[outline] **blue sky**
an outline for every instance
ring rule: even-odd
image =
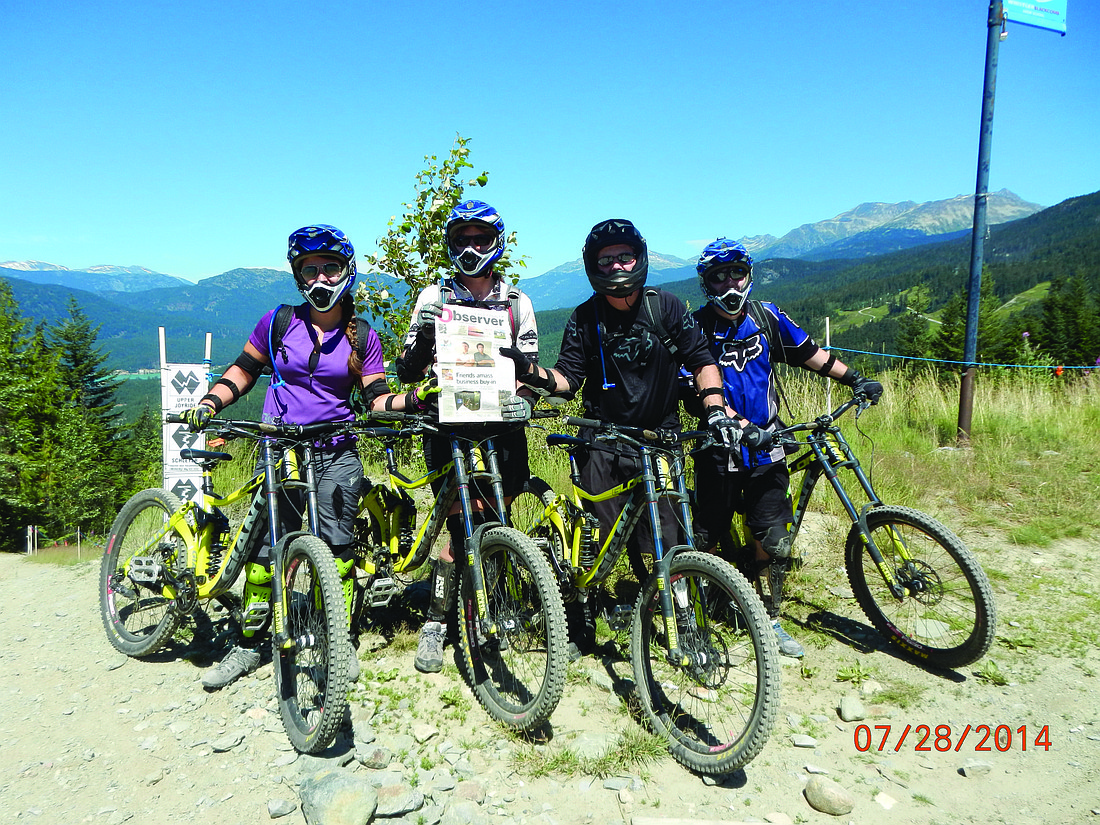
[[[784,233],[867,202],[926,201],[974,192],[988,0],[930,0],[924,3],[840,2],[573,2],[480,5],[431,0],[409,3],[187,2],[1,2],[0,49],[6,56],[0,91],[6,125],[0,134],[0,261],[33,259],[75,268],[98,264],[138,265],[196,280],[240,266],[285,267],[285,237],[297,226],[321,221],[343,227],[361,253],[370,250],[412,192],[426,154],[446,155],[457,132],[470,138],[475,172],[489,171],[490,185],[474,193],[498,207],[534,275],[576,258],[590,225],[613,215],[633,219],[654,250],[690,259],[713,237]],[[1068,0],[1068,36],[1015,24],[1000,49],[990,184],[1046,206],[1100,188],[1100,15],[1092,0]]]

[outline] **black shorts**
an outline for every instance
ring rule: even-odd
[[[695,507],[693,513],[695,540],[699,549],[711,549],[729,529],[735,512],[742,511],[746,512],[746,524],[756,538],[763,537],[770,528],[778,526],[789,526],[793,518],[793,512],[789,489],[790,477],[786,462],[780,462],[759,466],[750,471],[728,472],[726,456],[719,450],[712,449],[699,454],[695,457]]]
[[[576,452],[582,488],[591,493],[601,493],[639,475],[641,470],[640,456],[630,452],[619,453],[598,449],[589,449]],[[626,544],[633,571],[640,582],[644,581],[649,571],[644,562],[643,554],[654,556],[654,534],[648,511],[643,512]],[[673,546],[685,544],[685,532],[677,511],[667,498],[661,498],[658,504],[663,549],[666,553]],[[584,501],[585,509],[597,516],[600,522],[602,534],[606,536],[627,503],[627,496],[621,496],[607,501],[597,502]]]
[[[525,483],[530,477],[527,436],[524,427],[509,430],[493,437],[498,463],[502,478],[503,493],[506,497],[514,496],[521,492]],[[425,463],[428,471],[431,472],[444,466],[452,460],[451,442],[447,435],[425,435],[423,444]],[[493,495],[490,485],[476,482],[476,497],[492,502]],[[445,479],[440,478],[432,482],[432,489],[437,495]]]

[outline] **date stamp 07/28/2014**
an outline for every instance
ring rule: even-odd
[[[875,725],[859,724],[854,730],[854,746],[859,752],[891,750],[898,753],[906,746],[917,752],[961,752],[964,748],[978,752],[1005,752],[1016,748],[1021,751],[1034,750],[1048,751],[1051,747],[1048,724],[1029,732],[1026,724],[1014,728],[1006,724],[993,725],[981,724],[973,726],[969,724],[957,731],[949,725],[908,724],[903,727],[887,724]]]

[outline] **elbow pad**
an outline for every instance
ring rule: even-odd
[[[390,394],[390,390],[388,385],[384,379],[377,379],[361,389],[362,399],[368,411],[372,409],[374,401],[382,396]]]
[[[402,354],[395,359],[395,371],[398,378],[402,383],[417,383],[423,379],[426,369],[432,362],[434,355],[434,344],[422,336],[417,335],[412,345],[405,349]]]
[[[247,353],[242,351],[233,364],[241,369],[250,376],[253,382],[263,373],[267,366]]]
[[[417,383],[423,378],[424,371],[422,366],[418,368],[410,357],[411,353],[406,353],[395,358],[394,367],[396,376],[402,384]]]

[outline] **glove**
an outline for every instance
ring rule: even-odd
[[[554,392],[556,385],[553,375],[548,371],[543,370],[527,355],[514,347],[503,347],[499,349],[500,354],[512,360],[516,366],[516,377],[520,382],[537,390],[539,394],[543,396]]]
[[[435,376],[422,383],[412,390],[408,391],[405,396],[405,410],[412,412],[426,411],[437,400],[435,396],[441,391]]]
[[[533,361],[525,354],[515,347],[503,347],[499,349],[500,354],[512,360],[516,366],[516,376],[518,380],[523,381],[525,376],[529,373],[533,373],[538,369]]]
[[[532,405],[525,397],[513,394],[505,403],[501,409],[503,420],[511,422],[524,422],[530,419],[532,412]]]
[[[750,423],[741,431],[741,444],[752,451],[760,451],[770,449],[772,445],[772,436],[770,432],[761,428],[754,424]]]
[[[707,419],[707,427],[713,431],[724,448],[729,451],[736,449],[741,439],[741,429],[736,420],[727,416],[724,409],[720,407],[712,407]]]
[[[196,406],[185,411],[182,415],[182,419],[188,426],[191,432],[199,432],[206,428],[215,415],[215,410],[209,405],[200,403]]]
[[[882,397],[884,389],[881,383],[863,376],[858,371],[854,371],[846,384],[852,388],[854,393],[862,393],[866,395],[871,404],[876,404]]]
[[[435,327],[436,319],[442,315],[443,311],[443,306],[441,300],[424,305],[418,312],[416,318],[416,322],[418,326],[418,332],[429,338],[434,338],[436,331]]]

